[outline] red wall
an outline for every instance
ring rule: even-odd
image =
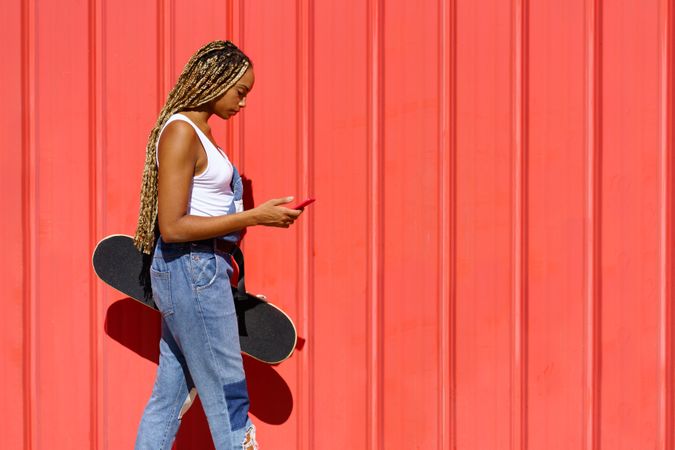
[[[0,265],[0,352],[3,356],[0,378],[0,447],[4,449],[129,449],[152,386],[157,360],[160,317],[99,282],[91,269],[91,251],[100,238],[112,233],[134,233],[146,139],[167,94],[190,55],[208,40],[231,39],[253,58],[257,80],[244,113],[227,122],[212,120],[215,136],[249,180],[255,203],[286,195],[319,198],[292,230],[252,228],[245,239],[250,289],[265,294],[294,318],[302,344],[292,358],[275,367],[244,358],[261,449],[411,449],[674,450],[673,305],[673,1],[669,0],[519,0],[359,1],[353,0],[241,1],[24,0],[2,2],[0,109],[0,235],[5,237]],[[209,434],[200,405],[185,416],[176,449],[210,448]]]

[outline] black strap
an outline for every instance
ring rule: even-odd
[[[247,298],[247,294],[245,286],[245,280],[244,257],[242,252],[239,246],[236,246],[232,251],[232,255],[238,267],[238,274],[237,291],[235,294],[235,300],[244,300]]]

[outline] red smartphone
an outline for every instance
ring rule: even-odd
[[[308,198],[299,204],[293,207],[293,209],[299,210],[297,209],[302,209],[308,205],[312,203],[317,199],[314,198]]]

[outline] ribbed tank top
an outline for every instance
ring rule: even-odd
[[[215,216],[227,214],[234,197],[231,185],[233,173],[233,167],[225,153],[218,149],[199,128],[186,116],[176,112],[167,121],[162,128],[157,143],[158,150],[161,135],[167,125],[176,120],[182,120],[189,123],[195,130],[205,150],[207,157],[207,168],[200,174],[193,177],[193,183],[188,204],[187,214],[201,216]],[[156,151],[156,162],[159,167],[158,151]]]

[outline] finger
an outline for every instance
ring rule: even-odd
[[[292,201],[293,201],[294,197],[292,196],[288,196],[286,197],[274,199],[272,200],[272,204],[276,206],[277,205],[281,205],[289,203]]]
[[[300,210],[285,208],[283,208],[283,209],[287,216],[294,218],[298,217],[303,211],[302,209]]]
[[[285,207],[281,206],[277,206],[282,210],[282,212],[288,216],[292,216],[294,217],[300,214],[302,210],[298,210]]]

